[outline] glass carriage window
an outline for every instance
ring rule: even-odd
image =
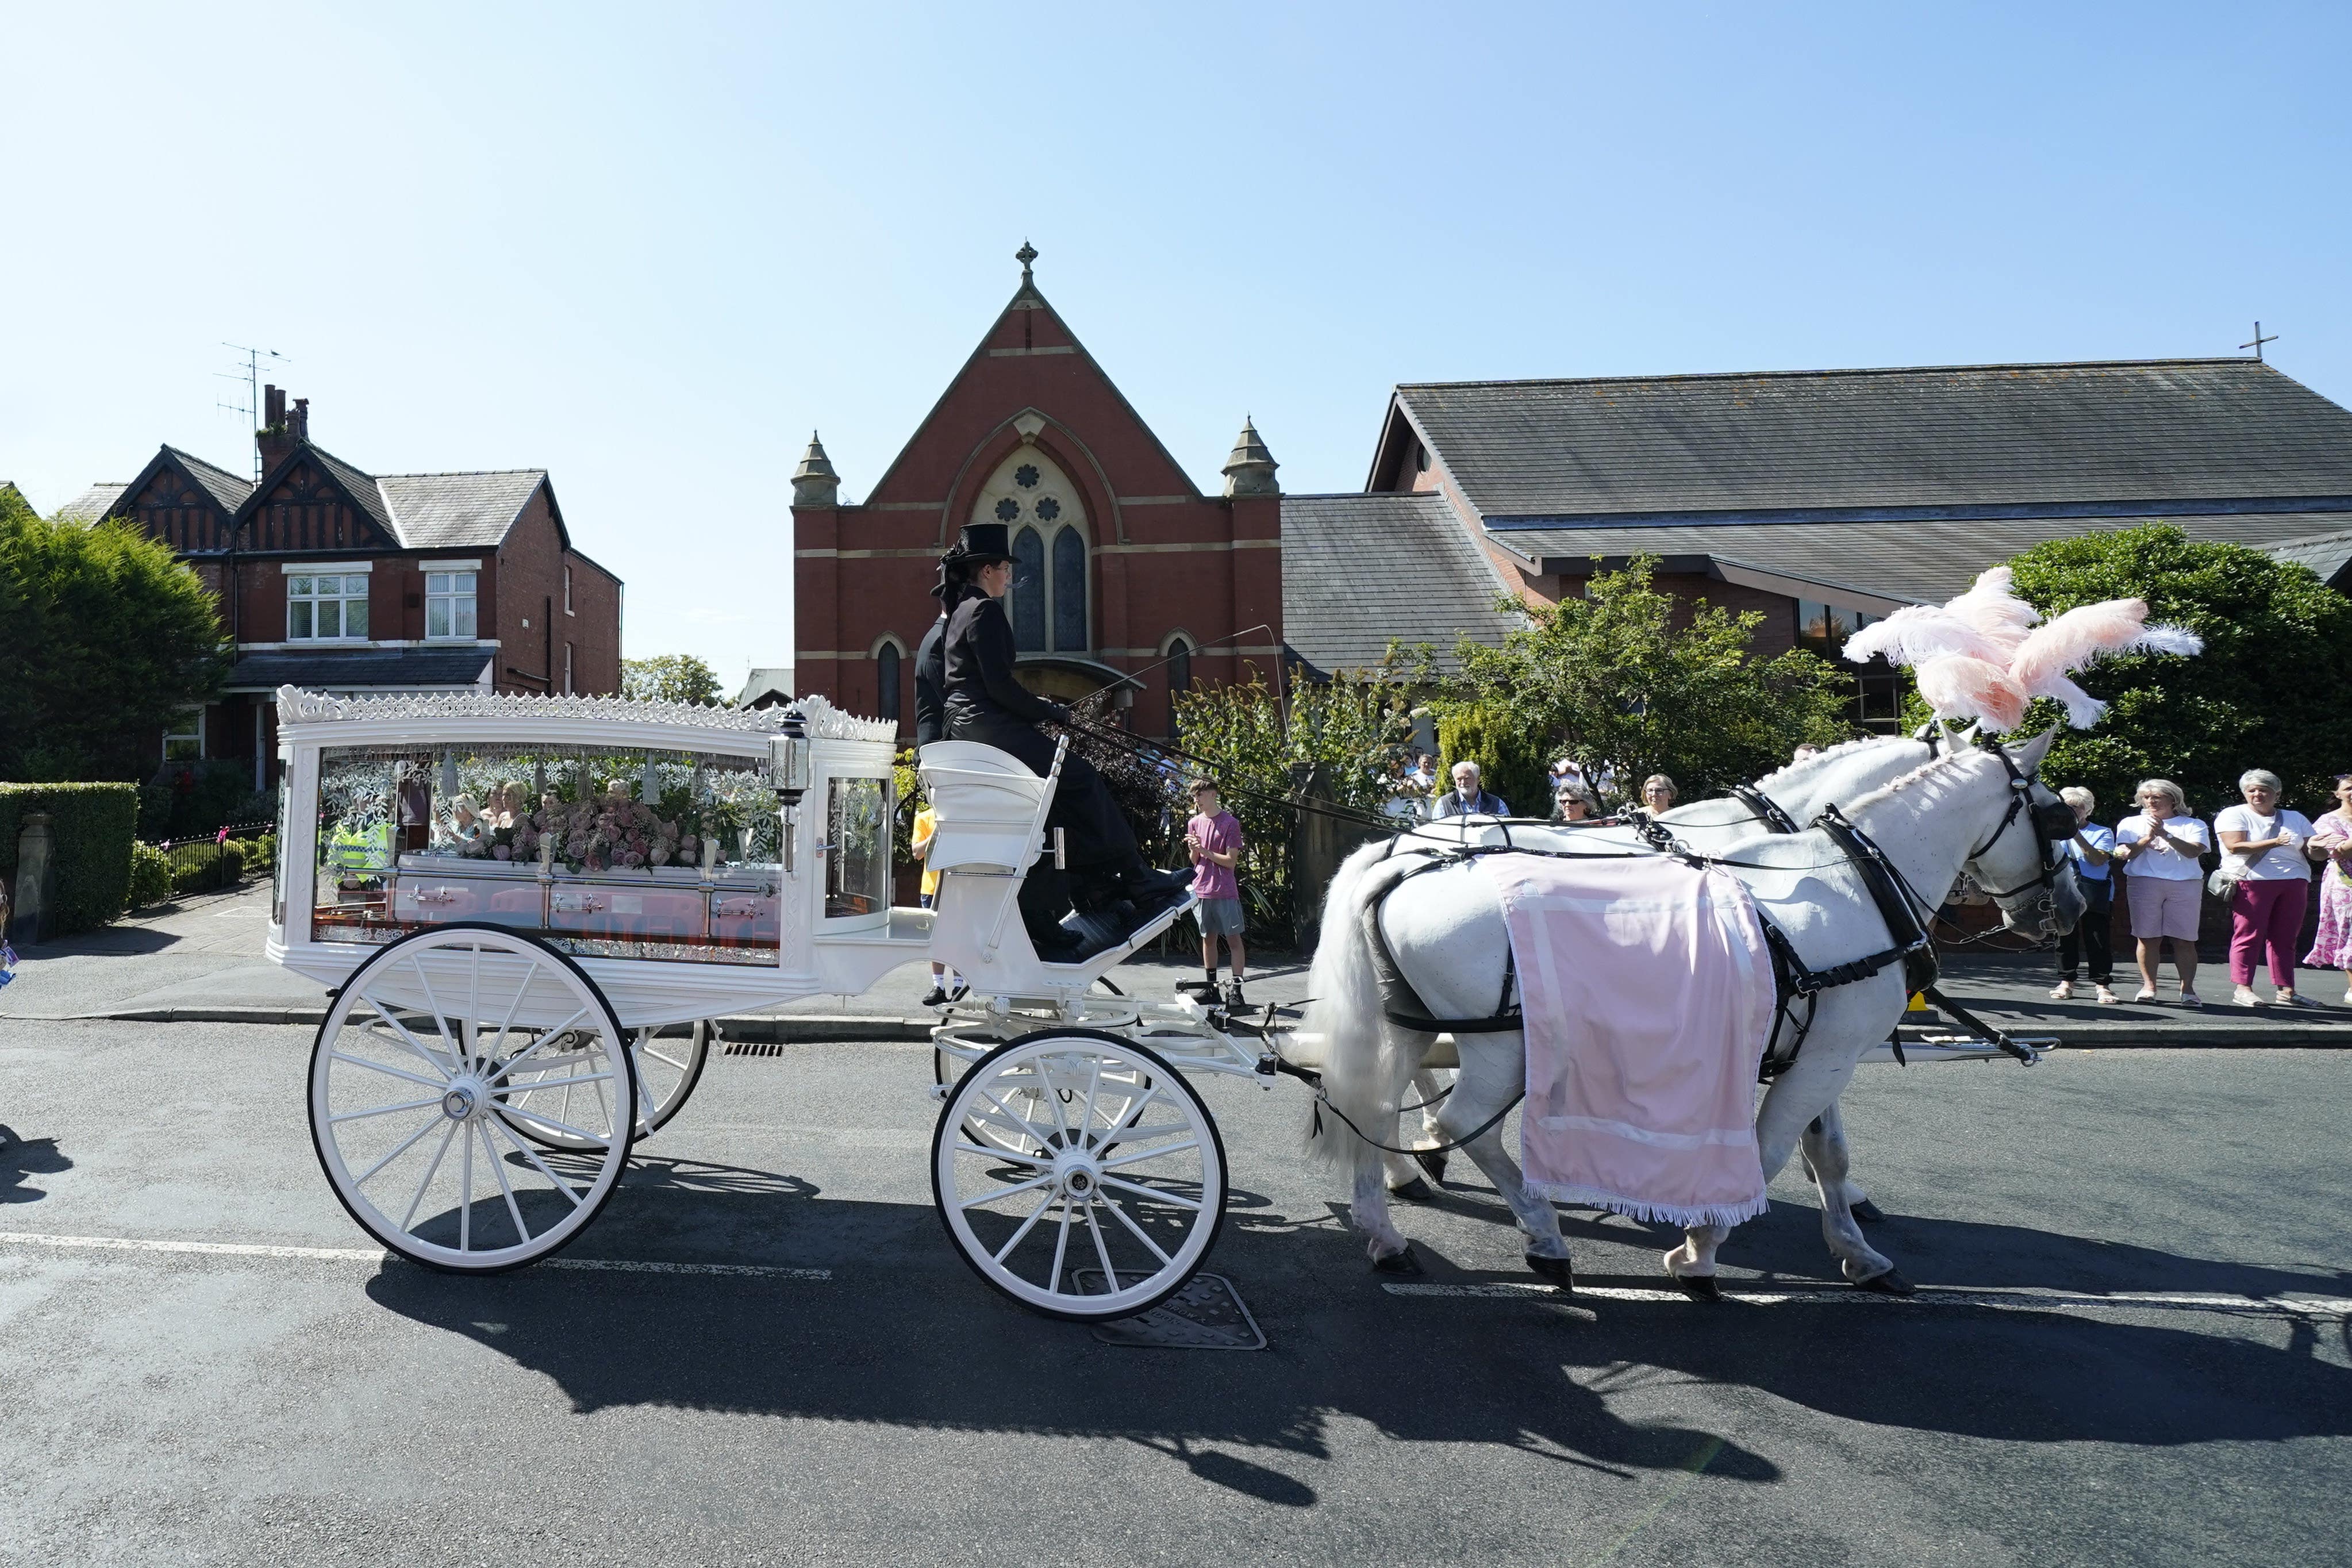
[[[1087,557],[1084,541],[1076,528],[1064,528],[1056,533],[1052,546],[1054,647],[1060,651],[1082,651],[1089,647],[1087,598]]]
[[[1047,647],[1045,557],[1043,542],[1035,530],[1024,527],[1014,535],[1012,545],[1014,560],[1013,576],[1008,605],[1017,650],[1024,652],[1045,651]]]
[[[466,572],[430,572],[426,574],[426,615],[425,634],[428,638],[471,638],[477,637],[477,573]]]
[[[288,641],[364,639],[368,637],[368,575],[364,574],[291,574],[287,580]]]
[[[857,776],[831,780],[827,805],[825,857],[825,918],[835,919],[887,911],[889,897],[889,780]]]

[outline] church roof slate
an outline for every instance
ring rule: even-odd
[[[1596,521],[1610,514],[1643,514],[1663,522],[1715,512],[1970,507],[2352,496],[2352,414],[2257,360],[2213,359],[1400,384],[1395,401],[1489,528]]]
[[[1425,492],[1285,495],[1281,509],[1285,641],[1307,664],[1324,674],[1378,666],[1392,639],[1406,646],[1431,643],[1446,670],[1459,667],[1454,650],[1461,637],[1498,645],[1509,625],[1494,606],[1506,584],[1440,494]]]

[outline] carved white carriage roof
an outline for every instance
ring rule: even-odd
[[[898,727],[891,721],[859,718],[837,710],[820,695],[803,696],[788,708],[752,710],[711,707],[688,703],[603,697],[457,692],[341,698],[303,691],[289,685],[278,689],[278,711],[280,727],[357,721],[405,721],[457,719],[602,721],[763,733],[782,732],[797,714],[811,738],[887,742],[894,738]]]

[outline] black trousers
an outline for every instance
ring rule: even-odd
[[[1113,872],[1142,865],[1143,858],[1131,827],[1097,770],[1074,750],[1066,754],[1046,826],[1063,829],[1066,861],[1072,873]],[[1045,776],[1053,765],[1055,743],[1032,725],[1000,710],[982,710],[951,697],[948,706],[948,731],[951,739],[985,743],[1013,754],[1039,777]]]
[[[2085,910],[2076,928],[2060,938],[2059,959],[2060,979],[2072,981],[2078,966],[2086,957],[2089,978],[2095,984],[2109,984],[2113,972],[2110,939],[2113,873],[2106,881],[2082,880],[2080,884],[2087,899]]]

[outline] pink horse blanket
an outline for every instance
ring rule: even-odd
[[[1504,909],[1525,1017],[1528,1094],[1522,1119],[1522,1162],[1528,1186],[1556,1200],[1676,1226],[1734,1225],[1766,1212],[1768,1199],[1753,1125],[1753,1089],[1772,1022],[1775,984],[1760,921],[1745,887],[1727,873],[1664,858],[1577,859],[1496,853],[1477,858]]]

